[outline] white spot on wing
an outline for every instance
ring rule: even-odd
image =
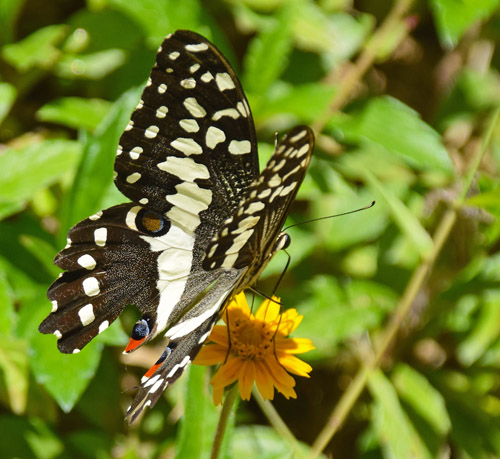
[[[54,334],[58,340],[61,338],[62,338],[62,332],[61,334],[60,330],[56,330],[53,332],[53,336]]]
[[[232,108],[228,108],[226,109],[220,110],[214,113],[213,117],[212,115],[212,120],[217,121],[222,118],[222,117],[227,116],[234,119],[238,119],[240,115],[238,111],[236,109]]]
[[[183,119],[179,121],[179,123],[180,127],[185,130],[185,131],[190,133],[199,131],[199,126],[197,121],[193,119]]]
[[[200,67],[201,66],[197,63],[196,63],[191,66],[190,67],[189,69],[190,73],[195,73]]]
[[[140,154],[144,153],[143,152],[143,148],[138,146],[135,147],[131,149],[133,150],[130,150],[129,155],[131,158],[131,159],[135,160],[139,158]]]
[[[196,179],[208,179],[210,176],[207,167],[203,164],[196,163],[193,159],[188,157],[184,158],[169,156],[166,161],[158,164],[157,166],[159,169],[169,173],[185,181],[193,182]]]
[[[78,312],[81,322],[83,326],[87,326],[95,320],[95,317],[92,304],[88,304],[84,306],[83,306]]]
[[[208,49],[208,45],[205,43],[200,43],[198,44],[189,44],[185,46],[185,49],[188,51],[193,52],[197,52],[204,51]]]
[[[201,154],[203,152],[202,148],[194,139],[188,138],[183,138],[181,137],[171,142],[171,146],[180,151],[188,156]]]
[[[94,221],[98,220],[103,214],[103,212],[102,211],[98,211],[97,213],[89,217],[88,216],[89,220]],[[68,242],[72,242],[69,239],[68,237]]]
[[[165,118],[165,117],[168,112],[168,107],[164,106],[160,106],[156,111],[155,116],[160,119]]]
[[[211,72],[207,71],[202,75],[200,79],[205,83],[207,83],[214,79],[214,78]]]
[[[166,92],[167,88],[167,85],[163,83],[158,86],[158,93],[162,94]]]
[[[107,228],[99,228],[94,231],[94,240],[97,246],[105,246],[107,239]]]
[[[153,125],[151,126],[150,126],[146,129],[144,134],[145,136],[146,137],[151,139],[156,137],[159,131],[159,127],[154,125]]]
[[[141,174],[137,172],[135,172],[126,177],[126,182],[131,184],[135,183],[141,178]]]
[[[84,254],[78,258],[77,263],[82,267],[89,270],[93,270],[96,266],[96,261],[92,256],[88,254]]]
[[[51,301],[52,305],[52,309],[51,311],[52,313],[57,311],[58,307],[58,304],[56,300],[53,300]]]
[[[99,335],[101,333],[109,327],[109,322],[108,320],[104,320],[99,326],[98,331]]]
[[[190,113],[190,114],[196,118],[202,118],[206,116],[206,112],[204,108],[197,102],[196,98],[192,97],[189,97],[184,100],[183,104],[185,107]]]
[[[225,133],[220,129],[216,127],[212,126],[210,127],[209,127],[206,133],[206,144],[209,148],[213,149],[215,148],[217,144],[224,142],[226,138]]]
[[[229,145],[228,151],[232,154],[233,154],[237,155],[250,153],[251,149],[251,145],[250,141],[246,140],[239,141],[237,140],[232,140]]]
[[[196,82],[194,78],[186,78],[188,79],[181,80],[180,85],[186,89],[192,89],[196,87]]]
[[[215,80],[218,87],[221,92],[227,90],[234,89],[235,85],[231,77],[228,73],[217,73],[216,76]]]
[[[176,60],[180,55],[180,53],[176,51],[169,53],[169,58],[172,60]]]
[[[82,283],[82,286],[84,291],[87,296],[95,296],[99,294],[100,293],[100,289],[98,281],[95,277],[89,277],[85,279],[84,279]]]

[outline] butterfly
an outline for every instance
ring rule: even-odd
[[[201,348],[224,307],[234,295],[253,284],[274,254],[289,244],[289,237],[281,229],[310,162],[315,137],[308,127],[296,126],[277,143],[274,153],[263,170],[259,172],[256,136],[251,111],[236,74],[226,59],[214,45],[195,32],[180,30],[164,38],[140,101],[120,139],[114,166],[116,187],[131,201],[99,212],[80,222],[69,231],[66,247],[55,258],[55,264],[66,271],[47,289],[53,310],[38,327],[41,332],[56,335],[58,349],[64,353],[77,353],[116,319],[127,305],[135,305],[142,315],[133,327],[125,352],[131,352],[163,332],[169,342],[162,355],[146,374],[126,416],[132,423],[146,407],[154,405],[168,385],[176,381]]]

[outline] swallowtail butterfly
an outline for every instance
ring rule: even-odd
[[[263,171],[259,173],[256,137],[251,112],[239,81],[229,63],[214,45],[193,32],[180,30],[166,37],[160,48],[142,97],[120,139],[115,162],[115,185],[131,201],[99,212],[74,226],[69,232],[67,246],[55,257],[55,264],[67,271],[49,287],[48,297],[52,302],[52,311],[39,327],[41,332],[56,335],[58,348],[62,353],[76,353],[114,321],[128,304],[135,305],[143,315],[133,328],[127,353],[165,331],[168,343],[164,353],[146,374],[127,414],[130,423],[148,406],[154,405],[168,385],[172,384],[194,358],[208,336],[224,305],[237,293],[254,283],[275,252],[288,245],[288,237],[281,229],[310,161],[314,142],[313,132],[306,126],[295,127],[279,141],[273,155]]]

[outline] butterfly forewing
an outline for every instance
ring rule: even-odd
[[[229,216],[245,190],[258,173],[255,133],[250,111],[239,81],[227,61],[213,45],[202,37],[190,31],[178,31],[165,39],[156,56],[156,61],[140,102],[120,140],[115,165],[117,187],[130,199],[162,213],[188,230],[195,231],[202,222],[212,226],[208,229],[202,226],[199,232],[214,231],[220,222]]]

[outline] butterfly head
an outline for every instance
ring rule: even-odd
[[[272,257],[272,255],[280,250],[283,250],[289,247],[291,243],[291,237],[285,232],[281,232],[278,236],[273,247],[271,254]]]
[[[153,337],[153,328],[150,317],[144,317],[137,321],[133,328],[132,332],[131,337],[127,346],[124,351],[124,353],[128,353],[136,349],[141,345],[148,340]]]

